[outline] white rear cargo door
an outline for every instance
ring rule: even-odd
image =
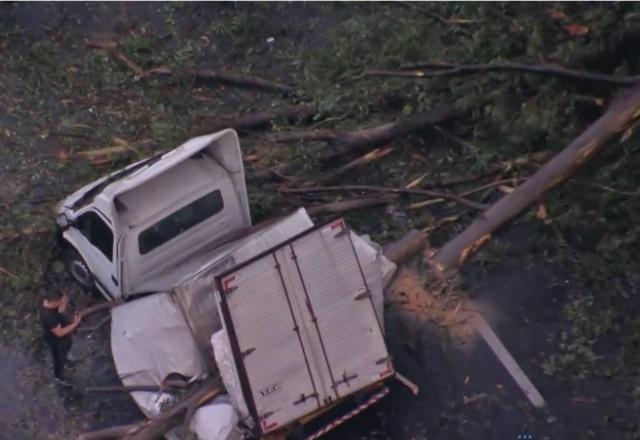
[[[305,350],[305,344],[301,341],[299,324],[292,312],[292,301],[282,279],[277,258],[274,252],[224,277],[222,288],[224,298],[222,310],[229,336],[237,341],[236,353],[244,367],[244,377],[240,368],[245,393],[250,392],[254,405],[254,413],[263,432],[276,429],[318,408],[320,404]]]
[[[393,374],[392,366],[366,281],[347,228],[343,220],[338,220],[289,244],[292,255],[295,259],[303,284],[307,314],[306,319],[315,324],[315,336],[310,338],[315,351],[322,350],[326,373],[323,378],[334,392],[336,398],[341,398]]]

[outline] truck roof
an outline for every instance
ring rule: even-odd
[[[171,168],[209,147],[215,152],[216,158],[229,174],[240,173],[242,178],[236,180],[234,184],[242,196],[246,211],[246,216],[249,217],[248,199],[246,195],[246,187],[244,181],[244,172],[239,143],[236,132],[232,129],[226,129],[216,133],[197,137],[189,140],[173,150],[166,153],[153,156],[130,165],[84,186],[63,200],[58,206],[57,211],[60,212],[67,208],[75,210],[92,201],[105,207],[113,208],[118,196],[135,189],[147,182],[161,175]]]

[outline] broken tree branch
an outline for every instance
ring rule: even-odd
[[[330,130],[319,130],[307,132],[293,132],[278,134],[272,138],[277,142],[290,142],[308,140],[329,142],[339,144],[335,151],[329,152],[322,157],[323,160],[331,160],[347,154],[357,152],[367,147],[374,147],[384,145],[398,138],[433,125],[439,124],[462,113],[451,104],[442,104],[431,110],[399,118],[397,121],[365,129],[350,132]]]
[[[200,387],[178,402],[165,413],[158,417],[147,421],[139,430],[132,435],[128,436],[127,439],[134,440],[153,440],[159,438],[170,429],[180,424],[184,419],[186,415],[193,407],[197,408],[205,404],[224,392],[224,388],[219,379],[214,379],[203,383]]]
[[[502,197],[461,233],[444,245],[429,261],[437,274],[442,275],[463,264],[467,258],[491,238],[491,234],[499,227],[523,212],[526,208],[538,201],[542,196],[568,178],[597,153],[615,134],[622,133],[640,117],[640,86],[636,86],[628,91],[624,96],[614,101],[607,112],[602,116],[560,153],[539,169],[536,173],[510,193]]]
[[[136,432],[140,428],[142,421],[141,423],[131,424],[125,425],[115,426],[94,431],[82,434],[78,436],[78,440],[110,440],[124,438]]]
[[[410,65],[403,65],[401,70],[382,70],[374,69],[365,71],[363,75],[367,77],[386,77],[419,78],[447,77],[471,75],[479,73],[494,72],[512,72],[544,75],[563,78],[621,85],[631,85],[640,82],[640,76],[616,76],[577,70],[550,63],[535,64],[511,62],[476,64],[432,63],[427,62]]]
[[[124,303],[124,300],[120,299],[115,300],[107,301],[89,307],[79,312],[81,317],[84,319],[88,316],[104,310],[109,310],[114,307],[115,307]]]
[[[293,87],[271,80],[253,76],[222,71],[206,70],[192,71],[192,76],[197,80],[205,82],[213,82],[231,84],[251,88],[282,93],[290,93],[294,91]]]
[[[179,391],[172,387],[166,387],[154,385],[138,385],[134,386],[112,386],[90,387],[85,388],[84,392],[87,393],[99,392],[103,393],[118,392],[164,392]]]
[[[85,388],[85,392],[124,392],[147,391],[154,392],[175,391],[184,390],[188,387],[188,383],[185,381],[165,378],[160,385],[145,385],[123,386],[124,385],[107,386],[89,387]]]
[[[396,196],[390,195],[374,198],[352,199],[307,207],[306,209],[309,215],[341,214],[342,213],[354,210],[361,209],[368,207],[387,204],[395,200]]]
[[[283,119],[281,120],[303,119],[314,115],[317,110],[316,106],[312,104],[302,104],[292,106],[280,107],[268,110],[232,117],[218,117],[210,115],[203,115],[200,117],[206,124],[208,130],[226,128],[233,128],[237,130],[248,130],[262,127],[275,120]]]
[[[345,185],[343,186],[333,186],[306,188],[302,188],[282,189],[282,192],[289,193],[322,192],[351,191],[376,192],[397,193],[419,195],[425,195],[454,201],[466,207],[477,210],[483,210],[487,208],[487,205],[470,200],[455,194],[434,190],[422,189],[392,188],[364,185]]]
[[[305,183],[303,187],[310,187],[314,185],[326,185],[334,182],[345,173],[357,167],[362,166],[386,156],[393,152],[393,147],[388,146],[384,148],[378,148],[360,157],[333,171],[327,173],[319,177],[314,181]]]
[[[401,5],[410,9],[415,10],[437,21],[446,26],[447,26],[476,23],[483,20],[477,19],[458,19],[460,18],[449,19],[429,9],[420,6],[412,2],[398,1],[397,4]],[[465,33],[469,33],[466,30]]]
[[[93,42],[89,41],[85,44],[91,48],[108,51],[117,62],[132,70],[138,79],[142,79],[150,77],[176,77],[185,76],[190,77],[197,81],[231,84],[239,86],[281,93],[290,93],[295,90],[293,87],[274,81],[254,76],[229,72],[221,70],[212,70],[204,69],[183,73],[175,71],[167,67],[160,67],[148,69],[144,69],[128,57],[119,47],[118,43],[113,41],[103,42]]]

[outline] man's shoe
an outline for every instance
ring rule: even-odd
[[[62,387],[67,388],[71,388],[72,386],[73,385],[65,380],[66,379],[59,378],[55,377],[57,378],[54,378],[54,383]]]

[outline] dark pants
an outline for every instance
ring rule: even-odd
[[[63,379],[64,366],[67,360],[67,356],[72,344],[71,337],[65,337],[61,338],[57,338],[46,341],[50,347],[53,359],[53,365],[54,377],[59,379]]]

